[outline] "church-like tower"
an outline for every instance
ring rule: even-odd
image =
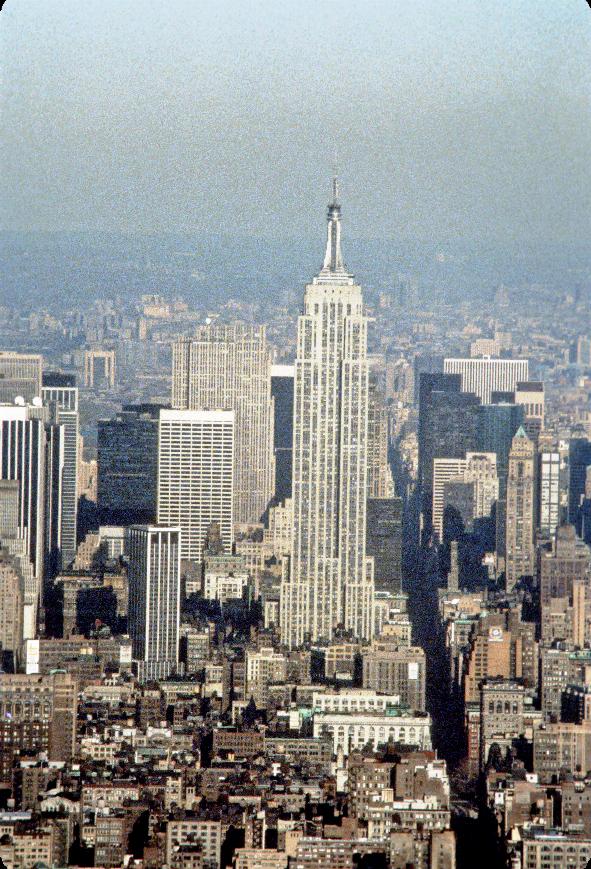
[[[361,289],[344,265],[341,249],[341,210],[335,178],[332,200],[328,207],[327,246],[322,270],[305,288],[304,312],[299,318],[294,391],[293,496],[293,547],[281,586],[281,636],[289,647],[330,639],[338,626],[350,629],[356,638],[369,639],[373,631],[373,560],[366,557],[366,509],[368,397],[367,328]]]

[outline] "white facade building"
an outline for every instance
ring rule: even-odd
[[[539,465],[538,482],[539,492],[538,496],[539,512],[538,526],[542,534],[552,537],[560,521],[560,453],[551,451],[544,451],[539,454]]]
[[[518,382],[527,381],[529,377],[529,365],[528,360],[518,359],[485,357],[481,358],[444,358],[444,373],[459,373],[462,378],[462,391],[473,393],[479,397],[483,404],[490,404],[492,391],[515,392]]]
[[[226,411],[161,410],[159,421],[158,500],[158,524],[181,528],[181,558],[201,562],[207,534],[213,521],[219,523],[221,538],[226,551],[230,550],[232,539],[233,511],[234,412]]]
[[[315,713],[313,717],[313,736],[317,738],[327,732],[332,737],[334,755],[340,747],[346,757],[353,751],[362,749],[367,743],[372,743],[374,748],[389,741],[418,746],[419,750],[430,750],[432,746],[431,741],[431,718],[426,712],[419,715],[407,714],[399,714],[397,710],[392,710],[392,714],[373,713]]]
[[[382,694],[370,689],[354,689],[335,692],[313,692],[312,699],[312,707],[316,712],[327,713],[347,713],[351,714],[379,712],[385,714],[387,708],[400,705],[400,695]]]
[[[300,646],[306,641],[330,640],[337,625],[349,628],[358,639],[370,639],[373,632],[373,560],[366,557],[366,518],[368,394],[367,327],[361,290],[343,264],[340,241],[341,225],[336,179],[328,212],[328,236],[323,268],[305,290],[303,315],[299,317],[294,391],[293,508],[293,539],[290,563],[286,564],[281,589],[281,640],[291,648]]]
[[[205,599],[218,601],[221,605],[225,604],[228,600],[242,599],[249,583],[249,574],[247,571],[239,572],[231,572],[209,571],[205,570],[203,584],[203,596]]]
[[[78,389],[74,386],[42,386],[42,397],[44,404],[54,403],[55,409],[52,421],[64,427],[63,471],[61,493],[61,510],[60,551],[62,568],[68,567],[75,558],[77,545],[78,476],[79,430]]]
[[[180,340],[173,347],[173,408],[194,410],[216,409],[233,411],[235,416],[234,491],[234,523],[241,524],[259,522],[275,491],[274,425],[273,402],[271,394],[271,352],[266,340],[265,326],[212,324],[199,327],[195,337]]]

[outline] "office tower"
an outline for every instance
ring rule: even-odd
[[[402,500],[397,497],[389,498],[367,499],[367,535],[366,548],[367,554],[374,558],[374,579],[376,588],[398,592],[402,591],[402,531],[403,513]]]
[[[569,490],[568,521],[576,527],[577,533],[581,536],[582,518],[580,513],[581,503],[585,496],[585,486],[588,468],[591,468],[591,441],[584,438],[573,438],[569,444]]]
[[[492,391],[514,392],[519,381],[528,381],[529,371],[528,360],[518,359],[492,358],[445,358],[444,363],[444,372],[461,374],[463,392],[472,393],[478,396],[483,404],[490,404]]]
[[[538,454],[538,472],[537,476],[538,488],[537,506],[538,514],[537,525],[541,534],[545,536],[553,535],[560,522],[560,453],[551,451],[543,451]]]
[[[0,479],[0,542],[8,538],[17,538],[20,530],[19,519],[20,482],[16,480]]]
[[[505,572],[507,590],[512,590],[521,577],[534,575],[535,566],[535,548],[534,544],[535,518],[534,502],[535,498],[535,448],[533,443],[527,436],[524,430],[521,426],[513,439],[509,460],[506,501],[506,534],[505,538],[506,554]]]
[[[391,498],[394,493],[394,487],[392,475],[388,460],[388,417],[383,393],[379,386],[378,377],[374,371],[369,372],[368,407],[367,456],[367,498]]]
[[[414,397],[415,403],[420,401],[421,379],[423,375],[430,374],[443,374],[443,356],[435,354],[418,353],[413,356],[413,375]],[[461,388],[461,379],[459,379],[458,392]],[[425,378],[425,385],[429,382],[429,378]]]
[[[481,406],[478,410],[477,437],[477,448],[485,452],[495,453],[497,458],[497,474],[499,482],[499,495],[496,508],[496,549],[499,557],[504,559],[505,547],[506,515],[506,494],[509,454],[513,438],[524,420],[524,408],[514,404],[511,396],[511,401]]]
[[[52,415],[52,421],[57,424],[63,426],[64,432],[63,467],[61,513],[61,567],[68,567],[75,557],[77,540],[78,478],[78,449],[79,427],[78,394],[74,376],[46,371],[43,375],[42,396],[44,404],[55,405]]]
[[[496,455],[492,453],[483,453],[467,452],[464,459],[435,458],[434,464],[432,515],[433,530],[437,532],[440,541],[444,540],[444,530],[446,507],[453,506],[452,485],[456,484],[455,492],[459,495],[460,487],[464,490],[464,496],[468,496],[469,506],[468,511],[461,511],[466,530],[471,529],[475,519],[489,517],[500,492],[496,464]]]
[[[26,745],[20,747],[46,752],[50,761],[70,762],[75,755],[78,687],[71,675],[62,671],[56,671],[47,676],[16,674],[4,674],[0,682],[0,707],[4,712],[0,726],[4,725],[4,733],[0,730],[7,753],[18,754],[17,740],[23,729],[23,725],[34,725],[30,730]]]
[[[229,552],[232,543],[233,521],[234,417],[233,411],[175,410],[162,409],[159,418],[158,483],[158,524],[181,529],[181,558],[201,563],[204,546],[212,523],[218,523],[224,547]]]
[[[23,640],[24,596],[24,580],[18,560],[3,545],[0,539],[0,670],[9,671],[15,671],[19,661]]]
[[[265,326],[211,324],[199,327],[195,337],[178,341],[173,347],[173,407],[177,409],[200,410],[223,410],[235,412],[234,445],[234,523],[239,524],[259,522],[275,493],[275,477],[273,419],[273,401],[271,393],[271,352],[266,340]]]
[[[37,410],[23,405],[0,405],[0,479],[18,481],[19,488],[18,519],[19,534],[24,538],[27,555],[33,566],[33,576],[29,578],[25,591],[25,639],[34,636],[43,572],[45,550],[44,541],[45,462],[45,427],[42,419],[34,418],[32,414]]]
[[[126,546],[128,560],[129,606],[128,625],[132,643],[132,655],[137,664],[139,678],[143,680],[164,678],[177,667],[179,649],[181,532],[178,527],[133,525],[129,528]]]
[[[465,459],[466,453],[477,449],[480,400],[474,395],[460,391],[461,379],[459,374],[434,373],[421,375],[419,402],[419,420],[418,437],[419,459],[419,478],[423,495],[423,506],[424,526],[427,532],[431,531],[432,523],[431,516],[433,493],[434,460],[438,458],[453,459]]]
[[[496,744],[504,756],[507,750],[513,748],[513,741],[524,734],[524,698],[525,690],[523,684],[508,679],[496,678],[484,679],[480,686],[480,764],[481,770],[488,760],[491,747]]]
[[[42,356],[35,354],[23,354],[10,351],[0,351],[0,403],[13,403],[17,397],[21,397],[26,404],[32,402],[33,398],[41,396],[42,371]]]
[[[591,338],[584,336],[578,336],[575,351],[575,357],[574,361],[576,365],[586,367],[591,366]]]
[[[573,591],[573,585],[577,580],[587,584],[591,576],[591,550],[578,538],[572,525],[566,525],[556,529],[551,551],[544,550],[540,552],[539,566],[540,598],[542,607],[549,604],[551,598],[572,597]]]
[[[305,289],[303,315],[299,316],[294,398],[293,515],[294,526],[292,555],[281,585],[281,637],[289,647],[301,646],[308,636],[312,641],[330,640],[336,627],[342,625],[360,639],[370,639],[373,629],[373,562],[366,557],[367,430],[368,408],[367,321],[364,315],[361,289],[344,267],[341,250],[341,212],[335,180],[332,201],[329,206],[326,254],[321,271]]]
[[[62,565],[62,521],[65,431],[63,426],[55,424],[45,423],[45,448],[44,471],[45,490],[44,499],[44,545],[45,549],[44,560],[44,592],[48,581],[58,574]]]
[[[369,648],[363,652],[363,687],[373,689],[381,693],[399,695],[401,704],[417,711],[425,711],[426,661],[425,651],[421,648],[401,646],[395,637],[382,636],[373,639]]]
[[[11,595],[17,595],[19,599],[20,615],[11,612],[11,603],[0,601],[0,609],[3,613],[4,618],[11,622],[17,634],[23,638],[34,637],[36,624],[36,605],[30,604],[25,608],[25,601],[34,597],[37,586],[33,566],[29,558],[26,539],[19,525],[20,482],[16,480],[0,480],[0,546],[19,575],[19,587],[18,592],[9,579],[6,579],[5,592],[15,602],[16,598]]]
[[[158,428],[161,406],[154,404],[126,405],[112,420],[98,420],[98,463],[97,502],[100,525],[118,525],[143,524],[154,522],[156,518],[158,463]]]
[[[504,500],[505,496],[509,458],[509,454],[514,436],[524,421],[524,408],[513,403],[501,403],[497,404],[483,405],[477,411],[478,416],[477,431],[478,451],[496,454],[497,475],[499,479],[499,497]]]
[[[295,371],[294,365],[273,365],[271,369],[271,391],[274,402],[274,445],[275,467],[275,501],[279,503],[291,497],[292,489],[293,424],[294,381]]]
[[[545,392],[543,382],[535,381],[528,381],[526,382],[517,382],[515,390],[515,403],[524,407],[524,421],[523,426],[528,436],[536,443],[540,434],[544,427],[545,407]]]

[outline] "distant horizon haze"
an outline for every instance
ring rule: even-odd
[[[509,4],[491,0],[369,0],[365,4],[333,0],[324,3],[222,0],[214,4],[184,0],[107,0],[100,4],[61,0],[8,0],[0,14],[0,48],[3,70],[4,170],[2,183],[3,228],[16,230],[157,233],[224,233],[263,238],[316,237],[321,228],[335,158],[341,181],[345,237],[507,243],[585,243],[591,231],[589,154],[591,150],[591,12],[585,0],[528,0]]]

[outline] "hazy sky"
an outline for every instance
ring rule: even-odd
[[[233,230],[246,234],[308,235],[322,231],[330,172],[337,149],[347,233],[363,237],[381,236],[443,240],[584,241],[590,234],[591,172],[591,13],[585,0],[264,0],[8,0],[0,14],[4,138],[3,225],[8,228],[166,231]]]

